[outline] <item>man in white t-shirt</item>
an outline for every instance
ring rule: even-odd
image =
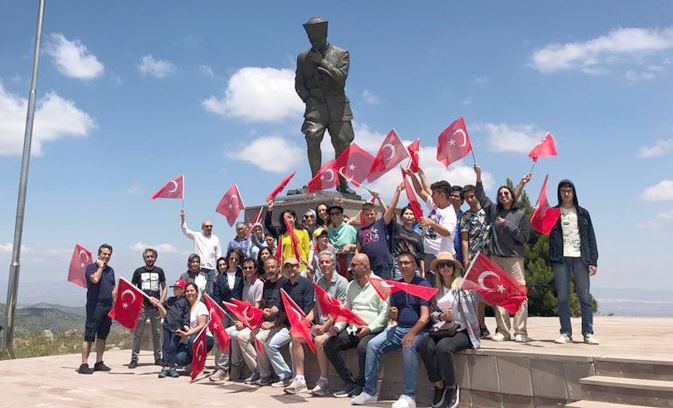
[[[419,218],[419,223],[422,228],[422,235],[424,239],[424,261],[425,265],[424,278],[434,284],[434,275],[429,266],[439,252],[448,252],[455,256],[454,239],[457,221],[456,213],[450,201],[450,192],[451,186],[448,181],[441,180],[428,185],[427,177],[420,166],[416,175],[407,168],[406,173],[410,178],[416,192],[425,203],[430,213],[425,217]]]
[[[184,235],[194,241],[194,252],[199,255],[201,263],[200,266],[201,272],[207,277],[206,292],[211,296],[213,295],[216,263],[217,259],[222,256],[222,250],[220,240],[216,235],[212,234],[213,224],[209,219],[202,222],[202,232],[191,231],[186,224],[186,216],[183,208],[180,212],[181,229]]]

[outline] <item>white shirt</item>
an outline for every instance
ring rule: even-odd
[[[203,233],[190,230],[185,222],[181,226],[183,234],[194,241],[194,252],[200,256],[200,267],[213,270],[216,269],[216,260],[222,256],[222,250],[219,238],[213,234],[209,237],[205,237]]]
[[[431,227],[423,227],[424,247],[425,253],[435,255],[441,252],[445,251],[455,255],[455,249],[453,244],[457,219],[453,205],[449,205],[445,208],[441,209],[434,203],[430,195],[427,200],[426,205],[430,211],[429,218],[446,229],[450,233],[446,236],[442,236]]]
[[[198,301],[190,310],[190,328],[194,328],[198,326],[198,316],[206,315],[206,321],[209,315],[208,311],[204,303]],[[206,336],[213,336],[209,329],[206,324]]]
[[[580,239],[578,227],[578,221],[577,212],[575,207],[567,208],[561,207],[561,223],[563,239],[563,257],[581,257],[580,243]]]

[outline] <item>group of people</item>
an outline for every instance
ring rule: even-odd
[[[252,375],[242,380],[249,385],[280,387],[287,393],[309,393],[315,396],[349,397],[354,406],[377,401],[378,366],[382,354],[402,349],[404,387],[393,408],[415,407],[416,377],[419,353],[434,389],[433,408],[458,406],[460,394],[454,375],[453,352],[479,347],[481,339],[528,341],[526,326],[527,302],[523,303],[511,323],[508,311],[494,305],[497,328],[491,336],[484,323],[484,302],[475,291],[462,289],[462,275],[479,251],[488,256],[515,279],[525,285],[524,248],[530,233],[529,217],[516,203],[531,175],[525,175],[514,190],[506,186],[498,187],[495,202],[486,196],[479,166],[475,165],[476,184],[456,187],[444,180],[430,184],[423,170],[406,172],[417,195],[425,202],[428,214],[417,219],[411,206],[403,207],[398,218],[396,209],[404,184],[398,185],[388,206],[373,192],[384,213],[379,217],[374,203],[364,203],[360,215],[347,219],[341,206],[322,204],[303,213],[301,221],[293,210],[280,210],[277,225],[273,223],[274,202],[269,202],[263,224],[236,224],[236,236],[224,246],[213,232],[213,222],[204,220],[200,232],[189,230],[184,211],[180,212],[181,229],[194,243],[194,253],[188,257],[187,269],[173,285],[174,296],[167,298],[165,271],[155,265],[157,251],[148,248],[143,255],[145,265],[134,272],[132,282],[148,296],[136,330],[129,369],[137,367],[140,344],[147,318],[152,326],[155,363],[162,366],[159,377],[178,377],[177,367],[190,367],[192,341],[205,328],[208,350],[215,347],[215,371],[208,377],[213,381],[230,381],[244,364]],[[595,274],[598,256],[595,235],[588,211],[579,206],[574,184],[566,179],[557,185],[561,217],[550,233],[550,259],[555,276],[561,329],[557,344],[573,341],[569,313],[569,280],[572,273],[582,312],[582,334],[587,344],[599,344],[593,333],[589,277]],[[107,265],[113,249],[104,243],[99,249],[97,263],[88,266],[87,320],[80,373],[110,370],[101,360],[110,323],[107,314],[114,298],[115,272]],[[263,324],[253,329],[231,315],[221,321],[232,341],[227,349],[218,345],[207,327],[209,312],[202,301],[205,293],[221,304],[237,298],[263,311]],[[305,344],[307,339],[291,328],[281,296],[281,288],[312,323],[310,332],[320,370],[314,387],[308,390],[305,375]],[[430,301],[401,290],[383,300],[370,281],[373,276],[438,289]],[[313,284],[317,285],[361,318],[367,325],[347,324],[321,312]],[[345,362],[343,351],[356,348],[359,364],[355,373]],[[327,383],[330,363],[342,381],[339,386]],[[87,362],[93,340],[96,344],[96,363],[91,370]],[[286,361],[281,351],[288,349],[292,363]],[[158,341],[163,318],[163,347]]]

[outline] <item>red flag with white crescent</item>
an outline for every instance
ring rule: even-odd
[[[420,141],[418,138],[407,147],[410,157],[409,168],[413,173],[417,173],[419,168]]]
[[[527,298],[527,288],[524,284],[517,281],[510,274],[506,272],[498,265],[480,252],[478,252],[471,263],[463,279],[462,288],[466,290],[476,290],[487,303],[499,305],[511,313],[516,313]]]
[[[313,283],[316,293],[316,297],[318,301],[321,313],[324,315],[329,315],[335,321],[339,321],[360,326],[365,326],[369,325],[351,310],[345,307],[339,300],[335,298],[314,282]]]
[[[400,291],[403,291],[414,296],[416,296],[425,300],[430,300],[438,291],[438,289],[433,287],[383,279],[375,275],[371,275],[368,278],[369,282],[373,285],[375,290],[382,300],[386,300],[390,294]]]
[[[180,175],[173,178],[164,186],[151,195],[151,199],[161,198],[171,198],[184,199],[184,176]]]
[[[285,291],[284,289],[281,289],[281,296],[287,318],[291,326],[291,332],[304,338],[309,349],[314,353],[316,352],[315,345],[311,336],[311,323],[307,320],[303,311]]]
[[[344,150],[335,161],[335,166],[337,170],[345,179],[360,185],[364,183],[368,177],[374,161],[374,157],[355,143],[352,143],[349,147]]]
[[[264,318],[262,309],[253,306],[251,303],[232,298],[231,302],[237,306],[240,313],[245,319],[252,331],[260,327],[262,323]]]
[[[557,155],[557,151],[553,135],[548,131],[543,138],[529,153],[529,157],[535,162],[542,157],[552,157]]]
[[[410,157],[409,153],[394,129],[392,129],[383,141],[376,155],[369,173],[368,181],[372,182],[379,178],[393,168],[402,161]]]
[[[84,288],[87,288],[87,283],[85,270],[88,265],[94,262],[92,254],[93,252],[76,243],[69,267],[68,276],[67,280],[75,284]]]
[[[234,184],[224,195],[218,204],[215,211],[223,215],[227,220],[230,226],[233,226],[239,214],[245,207],[236,184]]]
[[[266,198],[266,202],[272,201],[277,195],[279,193],[286,187],[289,182],[294,176],[297,172],[292,172],[292,173],[285,177],[280,183]]]
[[[191,382],[194,382],[197,376],[202,372],[205,367],[206,360],[208,351],[207,348],[207,339],[206,328],[204,327],[201,331],[196,337],[192,345],[191,377]]]
[[[329,160],[323,165],[315,175],[307,184],[307,193],[313,193],[333,188],[339,185],[340,181],[338,177],[338,170],[335,166],[335,160]]]
[[[544,180],[537,203],[530,220],[530,226],[543,235],[548,235],[558,220],[561,212],[559,208],[554,208],[550,206],[548,200],[547,201],[546,189],[548,178],[546,174]]]
[[[139,316],[143,309],[145,294],[139,289],[123,278],[120,278],[117,288],[117,295],[112,308],[108,314],[108,316],[119,323],[125,328],[134,329],[137,323]]]
[[[437,151],[437,160],[441,162],[447,167],[452,163],[461,159],[467,155],[472,149],[465,122],[462,116],[449,125],[445,130],[441,132],[438,138]]]
[[[203,294],[203,299],[209,313],[208,327],[215,338],[221,350],[228,350],[231,339],[224,326],[223,320],[226,316],[226,314],[222,308],[206,293]]]
[[[403,169],[402,171],[402,176],[404,184],[405,189],[405,193],[409,202],[411,208],[417,220],[423,217],[423,211],[421,206],[412,187],[409,182]]]

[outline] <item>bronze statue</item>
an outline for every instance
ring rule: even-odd
[[[351,121],[353,117],[349,101],[345,94],[345,85],[348,74],[349,64],[349,54],[347,50],[335,46],[327,42],[328,21],[314,16],[303,25],[312,47],[298,56],[295,80],[295,88],[297,93],[306,105],[304,116],[305,120],[301,129],[305,136],[307,143],[308,157],[312,175],[316,175],[322,164],[322,154],[320,145],[326,129],[328,131],[337,157],[354,141],[354,133]],[[337,189],[340,193],[354,194],[344,177],[340,177],[340,185]]]

